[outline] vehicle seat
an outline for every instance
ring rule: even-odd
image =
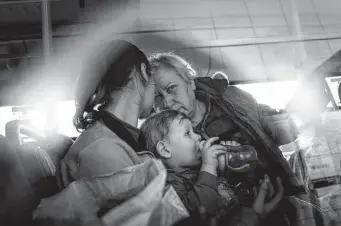
[[[31,215],[32,203],[34,203],[34,197],[32,189],[27,177],[23,166],[16,150],[15,149],[6,138],[0,135],[0,202],[0,225],[24,225],[28,223],[31,219]]]
[[[36,140],[44,140],[45,136],[36,131],[30,127],[27,120],[15,120],[8,122],[5,126],[5,136],[9,141],[11,144],[15,145],[19,145],[23,144],[20,134],[24,134]]]
[[[4,150],[6,153],[1,156],[5,156],[7,152],[11,153],[13,160],[8,159],[10,166],[6,169],[2,170],[1,173],[8,174],[9,182],[3,182],[1,189],[5,191],[10,190],[11,198],[4,202],[2,202],[5,208],[15,202],[15,206],[5,213],[9,216],[17,216],[19,224],[31,222],[32,218],[31,214],[36,208],[42,199],[56,194],[59,190],[55,176],[56,170],[59,165],[60,160],[66,153],[73,143],[73,140],[60,134],[56,134],[52,136],[46,137],[38,134],[26,125],[18,120],[7,123],[5,133],[9,136],[7,140],[5,139],[7,143],[12,143],[10,151]],[[28,136],[32,135],[36,142],[22,143],[21,138],[22,133]],[[1,225],[18,225],[17,220],[13,223],[9,224],[0,224]],[[1,194],[7,194],[5,192]],[[19,215],[21,220],[19,221]]]
[[[21,120],[14,120],[7,123],[5,130],[6,138],[14,145],[19,147],[19,151],[21,154],[22,158],[25,158],[22,156],[28,156],[27,151],[21,149],[27,149],[32,150],[29,152],[34,152],[36,157],[38,157],[46,163],[42,164],[45,166],[44,170],[50,171],[54,177],[56,169],[56,166],[58,166],[60,161],[64,156],[73,143],[74,141],[70,138],[61,134],[56,134],[45,136],[36,131],[27,124],[27,121]],[[35,142],[23,143],[21,139],[21,134],[24,134],[33,139],[36,140]],[[48,156],[43,155],[46,153]]]

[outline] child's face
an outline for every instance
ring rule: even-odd
[[[201,137],[193,131],[193,128],[190,120],[186,119],[181,120],[176,118],[171,124],[169,130],[167,142],[168,149],[171,153],[171,162],[179,167],[195,167],[200,166],[201,162],[201,156],[199,148]]]

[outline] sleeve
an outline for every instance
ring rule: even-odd
[[[81,152],[78,158],[78,166],[79,178],[88,177],[92,177],[116,172],[122,169],[137,164],[133,160],[128,151],[122,145],[118,144],[116,140],[113,139],[101,138],[84,149]]]
[[[170,178],[168,179],[168,183],[173,186],[173,187],[181,199],[187,209],[191,214],[198,209],[199,206],[204,206],[206,210],[210,215],[214,216],[218,211],[218,191],[217,184],[218,186],[218,181],[216,176],[206,172],[200,171],[197,181],[193,184],[188,183],[188,184],[181,179],[175,175],[170,175]]]
[[[233,104],[239,105],[243,111],[244,115],[247,115],[258,121],[266,134],[270,136],[274,142],[278,145],[282,145],[290,143],[296,140],[298,136],[298,130],[293,122],[291,116],[287,113],[279,112],[267,105],[258,103],[256,99],[249,93],[236,87],[230,87],[224,92],[223,97],[224,100]]]

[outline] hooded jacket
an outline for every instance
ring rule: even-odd
[[[289,164],[283,156],[279,146],[285,144],[295,141],[298,136],[298,132],[291,119],[287,114],[280,114],[275,110],[266,105],[260,104],[248,93],[234,86],[229,86],[227,81],[223,79],[213,79],[206,77],[195,79],[196,91],[195,89],[196,96],[205,95],[214,98],[215,102],[223,113],[229,117],[240,129],[259,144],[261,148],[258,150],[265,157],[271,168],[272,172],[281,177],[285,194],[291,194],[293,189],[298,185],[298,181],[295,177],[293,172]],[[233,213],[229,225],[245,225],[249,226],[254,225],[258,225],[256,213],[248,208],[241,207],[236,209]],[[286,212],[290,212],[287,208],[292,210],[291,218],[297,218],[296,209],[288,202],[283,206]],[[291,222],[287,225],[293,225],[297,219],[287,219]]]
[[[218,79],[213,79],[206,77],[195,79],[196,89],[196,95],[204,94],[214,98],[220,109],[242,130],[254,140],[258,141],[262,145],[264,154],[273,166],[276,166],[276,170],[278,170],[278,174],[281,178],[284,186],[288,190],[292,187],[297,186],[298,182],[289,164],[283,156],[279,146],[295,141],[298,136],[297,130],[294,126],[290,118],[287,114],[279,114],[276,110],[272,109],[266,105],[260,104],[248,93],[234,86],[229,86],[226,80]]]

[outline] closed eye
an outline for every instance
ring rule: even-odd
[[[155,96],[155,100],[156,102],[160,102],[162,100],[162,96],[160,94],[156,94]]]
[[[166,93],[172,93],[176,90],[177,86],[178,85],[172,85],[168,87],[166,91],[168,92]]]

